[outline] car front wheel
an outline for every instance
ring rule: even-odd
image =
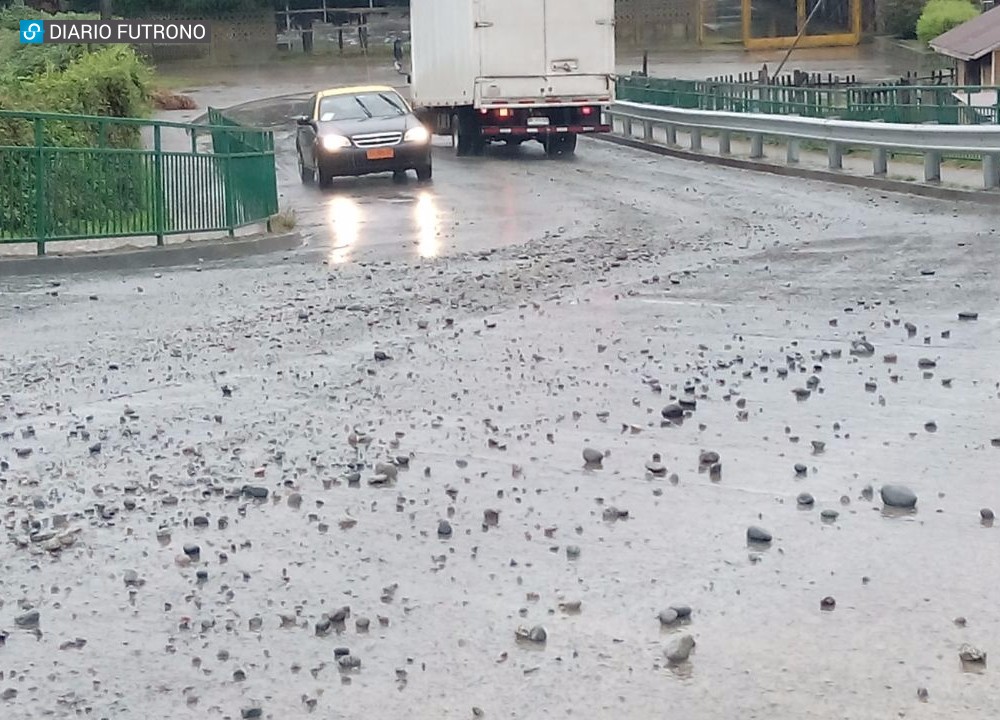
[[[301,180],[303,184],[314,184],[316,174],[314,169],[308,168],[305,166],[301,151],[302,150],[297,151],[298,168]]]
[[[416,173],[418,181],[425,182],[432,180],[432,164],[430,160],[428,160],[427,164],[416,168]]]

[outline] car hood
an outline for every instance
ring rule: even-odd
[[[418,121],[413,115],[382,118],[377,117],[359,120],[337,120],[318,123],[319,134],[334,133],[350,137],[361,134],[387,132],[404,132],[417,125]]]

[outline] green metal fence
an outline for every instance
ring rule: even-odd
[[[0,111],[0,243],[35,243],[41,256],[47,242],[86,239],[152,236],[163,246],[166,236],[224,231],[232,235],[237,227],[266,221],[278,211],[273,135],[270,131],[240,126],[216,112],[208,126],[137,119],[6,111]],[[198,132],[212,132],[212,151],[200,150],[197,139]]]
[[[639,74],[618,78],[617,99],[671,107],[720,111],[777,114],[792,114],[808,117],[900,123],[978,124],[1000,124],[1000,91],[993,87],[965,86],[860,86],[808,87],[653,78]]]

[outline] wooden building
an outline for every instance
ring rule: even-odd
[[[939,54],[953,59],[956,63],[956,75],[958,85],[978,86],[994,86],[1000,84],[1000,16],[1000,7],[996,7],[946,32],[930,42],[931,48]]]

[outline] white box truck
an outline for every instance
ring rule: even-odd
[[[615,62],[614,0],[411,0],[411,99],[419,117],[436,134],[451,135],[457,155],[478,155],[491,141],[518,144],[528,140],[539,140],[549,155],[573,154],[578,134],[610,132],[610,127],[602,124],[602,107],[613,103]]]

